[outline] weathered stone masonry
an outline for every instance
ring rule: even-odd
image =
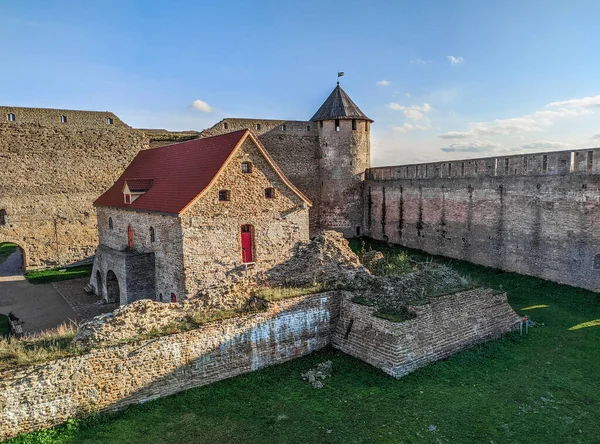
[[[0,439],[59,424],[82,412],[114,410],[255,370],[312,352],[331,344],[398,377],[459,350],[505,333],[514,327],[519,318],[509,306],[503,294],[492,294],[490,290],[477,289],[434,299],[431,304],[410,308],[418,314],[415,319],[400,323],[394,323],[372,316],[372,308],[351,303],[352,293],[339,291],[316,294],[277,302],[266,312],[210,323],[192,331],[121,345],[95,349],[84,355],[56,360],[48,363],[0,372]]]
[[[368,170],[365,186],[365,221],[369,236],[436,254],[530,275],[600,292],[600,149],[590,149],[426,164],[375,168]]]

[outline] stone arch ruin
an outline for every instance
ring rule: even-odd
[[[116,275],[112,270],[108,270],[106,277],[106,299],[108,303],[120,303],[120,285]]]

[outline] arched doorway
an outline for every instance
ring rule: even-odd
[[[0,276],[5,276],[22,275],[25,271],[26,258],[24,249],[15,243],[9,242],[0,242]]]
[[[102,297],[102,278],[101,274],[99,270],[97,270],[96,275],[96,294],[97,296]]]
[[[120,303],[120,289],[118,280],[115,274],[112,270],[108,270],[106,278],[106,298],[108,303]]]

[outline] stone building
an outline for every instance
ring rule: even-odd
[[[159,301],[174,301],[208,292],[231,283],[246,275],[249,269],[253,272],[265,271],[287,260],[298,243],[309,240],[309,209],[311,202],[291,183],[252,131],[245,129],[218,136],[208,137],[140,152],[113,186],[96,200],[99,242],[90,282],[97,293],[110,302],[127,303],[152,296]]]

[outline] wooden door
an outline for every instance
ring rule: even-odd
[[[242,262],[245,263],[253,262],[253,240],[252,225],[243,225],[241,228],[241,234],[242,256]]]
[[[128,226],[128,243],[129,251],[133,252],[134,247],[133,234],[134,234],[133,230],[131,226]]]

